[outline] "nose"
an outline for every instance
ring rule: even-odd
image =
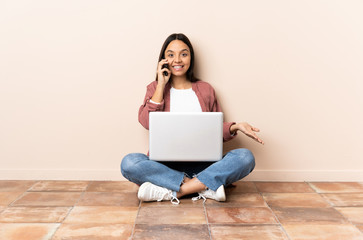
[[[174,61],[176,62],[180,62],[181,60],[180,56],[176,55],[178,56],[176,56]]]

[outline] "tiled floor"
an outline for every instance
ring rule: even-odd
[[[49,181],[0,181],[0,240],[77,240],[81,239],[88,240],[98,239],[102,240],[115,239],[194,239],[224,239],[251,239],[256,240],[281,239],[354,240],[363,239],[363,183],[333,183],[301,182],[297,183],[275,182],[249,182],[241,181],[226,189],[227,201],[222,203],[211,200],[193,202],[189,199],[182,199],[180,205],[173,205],[169,202],[140,203],[137,197],[138,186],[128,182]]]

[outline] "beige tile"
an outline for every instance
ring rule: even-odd
[[[190,225],[185,225],[187,224],[181,225],[175,224],[159,225],[137,224],[134,231],[133,240],[167,240],[171,239],[176,240],[195,239],[200,240],[209,240],[210,238],[207,225],[194,224]]]
[[[346,207],[342,208],[335,208],[344,215],[350,221],[355,224],[359,225],[363,225],[363,207]]]
[[[284,224],[283,227],[289,236],[293,240],[359,240],[363,239],[363,235],[359,231],[359,230],[352,225],[347,225],[341,224],[333,225],[325,224],[321,225],[317,224]]]
[[[13,202],[14,201],[24,193],[22,192],[0,192],[0,205],[5,206],[6,206]]]
[[[242,240],[240,239],[247,240],[286,240],[288,239],[283,231],[279,225],[251,225],[253,226],[245,225],[211,225],[210,229],[211,229],[212,240]]]
[[[313,223],[326,224],[333,223],[331,224],[342,223],[348,222],[342,217],[340,213],[333,208],[273,208],[273,210],[276,215],[281,223]]]
[[[302,207],[323,208],[330,207],[330,204],[325,201],[319,194],[315,193],[264,193],[263,196],[265,200],[270,207]]]
[[[0,223],[0,239],[5,240],[46,240],[51,239],[51,237],[59,226],[59,224],[51,223],[47,224],[39,223]]]
[[[38,181],[34,181],[10,180],[0,180],[0,192],[22,192],[26,191],[33,185]]]
[[[204,208],[203,201],[204,200],[192,201],[191,198],[183,198],[178,200],[180,200],[180,203],[177,207],[195,207]],[[141,207],[174,207],[176,206],[174,205],[172,205],[170,201],[165,201],[157,202],[159,201],[149,202],[145,202],[141,201]]]
[[[129,192],[125,193],[109,192],[85,192],[77,204],[77,206],[118,206],[131,207],[135,207],[139,206],[139,200],[137,197],[136,193]]]
[[[69,207],[9,207],[0,214],[0,222],[25,223],[57,223],[62,222],[71,208]]]
[[[227,198],[225,202],[220,202],[209,199],[205,202],[206,206],[211,207],[267,207],[266,203],[262,197],[259,193],[235,193],[231,195],[227,195]]]
[[[85,181],[40,181],[32,186],[29,190],[30,191],[44,191],[65,192],[80,192],[85,191],[90,182]]]
[[[125,181],[98,181],[96,182],[91,182],[89,186],[86,191],[89,192],[137,192],[139,187],[134,183]]]
[[[275,218],[273,214],[269,208],[260,207],[256,208],[244,208],[221,207],[217,208],[207,208],[207,212],[208,220],[210,224],[221,224],[225,223],[246,224],[273,224],[277,223]]]
[[[141,207],[136,222],[138,224],[151,224],[155,225],[170,224],[206,224],[206,219],[204,213],[204,208],[187,207],[183,207],[180,205],[171,205],[171,204],[167,207]]]
[[[21,198],[12,204],[12,206],[72,206],[77,202],[80,197],[82,193],[78,192],[28,192]]]
[[[266,193],[307,193],[314,192],[314,191],[307,183],[303,182],[255,182],[256,188],[257,186],[258,191]]]
[[[336,194],[323,194],[321,195],[334,206],[339,207],[349,207],[349,206],[353,207],[357,207],[362,206],[363,208],[363,193],[340,193]]]
[[[231,195],[229,194],[240,193],[257,193],[257,189],[254,183],[253,182],[243,181],[238,181],[227,187],[225,189],[226,194]]]
[[[355,193],[359,192],[363,193],[363,185],[362,183],[352,182],[311,182],[310,184],[315,191],[319,193]]]
[[[133,225],[121,224],[91,224],[62,224],[56,232],[52,239],[53,240],[128,240],[132,233]]]
[[[64,223],[100,223],[107,224],[105,223],[124,224],[133,224],[135,220],[138,211],[138,207],[130,207],[108,206],[77,206],[72,209],[70,213],[65,220]]]

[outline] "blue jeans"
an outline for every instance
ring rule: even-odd
[[[214,162],[159,162],[150,160],[147,155],[140,153],[132,153],[125,156],[121,163],[121,171],[123,176],[130,181],[140,185],[145,182],[150,182],[156,185],[178,192],[185,176],[190,177],[195,177],[207,187],[215,191],[222,185],[226,186],[243,178],[249,174],[255,168],[255,160],[253,155],[249,149],[236,149],[227,153],[220,161]]]

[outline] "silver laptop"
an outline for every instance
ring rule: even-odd
[[[223,112],[200,112],[196,113],[192,112],[185,113],[181,112],[149,112],[149,156],[151,160],[160,161],[217,161],[222,159],[223,149]]]

